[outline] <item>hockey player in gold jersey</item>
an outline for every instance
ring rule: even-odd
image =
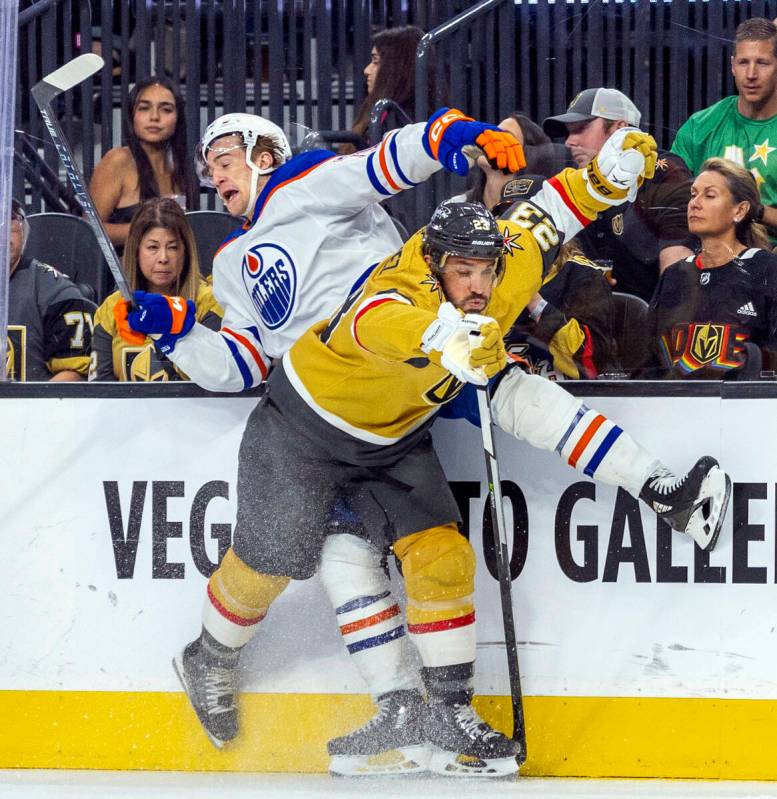
[[[290,579],[310,578],[317,569],[332,504],[343,493],[379,547],[387,535],[402,566],[407,596],[408,631],[420,654],[427,701],[415,690],[402,690],[381,699],[379,715],[363,729],[330,743],[330,754],[346,761],[397,749],[408,763],[448,775],[487,777],[516,773],[518,745],[478,717],[471,705],[475,662],[474,554],[468,540],[458,532],[459,512],[431,444],[429,429],[438,410],[470,383],[484,385],[507,364],[502,335],[538,288],[559,244],[558,229],[572,234],[608,205],[624,201],[653,166],[655,146],[643,133],[627,131],[587,170],[565,170],[534,200],[511,208],[510,218],[498,224],[482,206],[465,203],[443,203],[426,228],[413,236],[399,253],[384,260],[340,310],[305,333],[270,374],[267,394],[249,418],[239,458],[238,515],[233,546],[209,582],[203,632],[175,661],[193,706],[211,736],[236,733],[235,697],[238,654]],[[497,423],[538,447],[558,451],[574,468],[642,495],[674,525],[705,546],[713,546],[727,504],[729,481],[712,458],[703,458],[686,477],[676,478],[622,430],[548,381],[513,370],[503,379],[493,398]],[[394,731],[392,740],[373,734],[388,726]]]

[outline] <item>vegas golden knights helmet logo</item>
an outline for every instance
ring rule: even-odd
[[[612,230],[614,234],[618,236],[622,236],[624,231],[624,217],[623,213],[618,213],[612,220]]]

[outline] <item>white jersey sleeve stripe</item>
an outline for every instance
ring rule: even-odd
[[[402,182],[411,187],[418,185],[418,183],[412,181],[408,178],[400,167],[398,151],[396,141],[398,133],[392,132],[389,138],[387,138],[389,152],[397,174]]]
[[[405,297],[397,293],[388,293],[371,296],[364,300],[355,312],[351,326],[351,334],[357,345],[366,351],[369,351],[364,346],[359,339],[357,331],[357,325],[359,321],[368,311],[381,305],[387,302],[400,302],[410,305],[410,301]]]
[[[269,370],[269,360],[265,354],[250,341],[248,337],[229,328],[222,328],[220,331],[239,367],[247,389],[266,378]],[[242,349],[251,356],[248,362],[241,355],[234,342],[241,345]],[[251,333],[250,329],[245,329],[242,333]],[[253,379],[258,376],[258,380]]]

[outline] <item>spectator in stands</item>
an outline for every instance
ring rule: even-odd
[[[128,146],[109,150],[95,168],[89,187],[96,208],[114,245],[120,250],[126,242],[130,221],[142,202],[150,198],[164,196],[173,197],[189,211],[199,207],[199,191],[187,142],[184,99],[175,84],[163,77],[152,77],[137,83],[128,95],[124,110],[123,136]]]
[[[660,271],[690,253],[693,240],[688,234],[686,210],[690,192],[691,175],[680,158],[665,151],[660,151],[655,176],[642,184],[633,203],[607,212],[580,233],[577,239],[586,256],[594,260],[608,260],[612,262],[616,290],[634,294],[649,302],[657,283]],[[600,150],[604,143],[614,131],[625,126],[639,127],[641,114],[629,98],[618,90],[610,88],[588,88],[576,96],[564,114],[546,118],[542,127],[551,138],[564,137],[578,167],[585,167]]]
[[[195,303],[195,319],[214,331],[220,329],[222,312],[213,295],[211,288],[201,277],[194,237],[183,211],[175,200],[168,198],[155,198],[145,202],[132,219],[124,255],[124,269],[131,290],[147,291],[182,297]],[[92,358],[88,379],[106,381],[162,381],[188,379],[156,348],[153,340],[138,333],[135,343],[130,343],[120,336],[117,329],[118,319],[127,310],[120,293],[116,291],[105,300],[96,313]]]
[[[693,174],[698,174],[706,160],[713,157],[724,157],[751,171],[758,185],[764,215],[762,222],[777,230],[777,24],[765,18],[751,18],[740,24],[735,31],[735,50],[730,63],[738,95],[726,97],[708,108],[695,112],[679,129],[671,149],[683,159]]]
[[[372,40],[371,58],[364,70],[367,87],[367,95],[356,112],[352,131],[362,137],[366,146],[371,113],[375,103],[384,98],[394,101],[402,110],[407,118],[397,118],[390,127],[397,127],[414,120],[415,100],[415,56],[417,46],[424,34],[423,30],[415,26],[403,26],[384,30],[377,33]],[[349,144],[341,147],[339,153],[344,154],[353,152],[358,148]]]
[[[745,168],[724,159],[714,158],[705,162],[692,187],[692,197],[687,209],[689,228],[701,241],[700,252],[678,262],[664,271],[650,306],[648,328],[655,350],[654,370],[645,376],[739,379],[758,379],[763,371],[773,372],[777,366],[777,257],[768,250],[768,238],[764,227],[756,221],[761,214],[757,182]]]
[[[557,257],[543,281],[542,289],[534,295],[505,337],[508,350],[525,362],[530,371],[555,379],[595,379],[614,365],[611,326],[611,289],[603,268],[585,257],[574,239],[563,244]],[[509,216],[509,208],[522,200],[529,199],[543,186],[543,176],[523,175],[508,182],[503,188],[496,210]]]
[[[477,160],[478,170],[471,170],[470,184],[466,193],[452,199],[458,199],[482,203],[491,210],[500,202],[503,187],[516,176],[490,167],[486,158],[481,156]],[[522,113],[515,111],[498,123],[500,128],[509,132],[522,144],[526,155],[528,147],[549,142],[551,141],[538,125]],[[527,167],[527,171],[534,172]]]
[[[56,269],[24,255],[24,249],[29,232],[29,227],[23,207],[18,201],[12,200],[9,253],[8,346],[6,361],[6,375],[8,379],[23,382],[60,381],[76,381],[84,379],[88,371],[92,332],[94,304],[87,300],[71,280]]]

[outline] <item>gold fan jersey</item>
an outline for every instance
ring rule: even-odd
[[[423,333],[436,318],[446,296],[422,255],[423,230],[418,232],[406,243],[401,252],[383,261],[369,278],[362,289],[351,296],[335,316],[310,328],[283,358],[284,375],[307,405],[326,422],[355,438],[373,445],[393,445],[428,423],[442,404],[454,398],[464,386],[445,369],[433,363],[420,347]],[[505,262],[503,275],[494,288],[489,303],[482,313],[495,319],[506,332],[530,299],[540,289],[543,274],[553,261],[559,245],[559,231],[572,236],[596,213],[578,170],[565,170],[529,201],[518,202],[509,212],[509,219],[498,221],[505,238]],[[543,209],[552,209],[558,227]]]
[[[117,290],[103,302],[95,315],[95,328],[93,337],[91,362],[89,370],[89,381],[149,382],[188,379],[188,377],[160,352],[156,348],[152,339],[147,337],[145,343],[138,345],[128,343],[119,335],[113,311],[116,304],[123,299]],[[222,311],[215,299],[211,287],[203,280],[199,285],[195,302],[196,320],[211,330],[218,330],[221,324]]]

